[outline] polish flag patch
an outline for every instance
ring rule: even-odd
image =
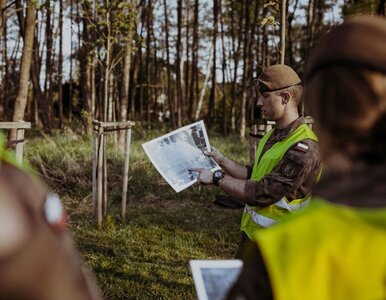
[[[304,153],[308,151],[309,148],[310,147],[305,144],[299,142],[294,148],[299,151],[304,152]]]

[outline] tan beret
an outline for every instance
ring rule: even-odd
[[[342,65],[350,67],[361,67],[371,69],[382,72],[386,72],[386,19],[378,16],[360,16],[347,21],[330,31],[317,45],[315,49],[312,53],[306,71],[305,79],[309,79],[321,69],[331,66],[338,65]]]
[[[260,92],[270,92],[275,91],[296,85],[301,83],[301,80],[297,74],[293,69],[286,65],[280,64],[274,65],[269,67],[262,72],[258,79],[259,88]]]

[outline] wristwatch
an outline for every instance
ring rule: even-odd
[[[222,170],[218,170],[213,172],[213,184],[217,186],[219,185],[219,181],[225,176],[225,174]]]

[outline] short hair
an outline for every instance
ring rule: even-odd
[[[296,105],[298,106],[300,103],[302,98],[303,88],[302,84],[300,83],[286,88],[282,90],[280,90],[280,93],[286,92],[290,93],[295,101]]]

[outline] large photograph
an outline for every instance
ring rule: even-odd
[[[240,274],[243,263],[243,261],[234,259],[236,260],[190,260],[190,266],[192,271],[193,277],[198,299],[201,300],[224,300],[229,290]]]
[[[206,149],[210,150],[210,145],[205,126],[203,121],[199,121],[176,130],[146,143],[142,145],[147,155],[157,170],[177,193],[196,183],[198,174],[189,170],[191,167],[211,169],[213,171],[221,168],[209,157],[202,152]]]

